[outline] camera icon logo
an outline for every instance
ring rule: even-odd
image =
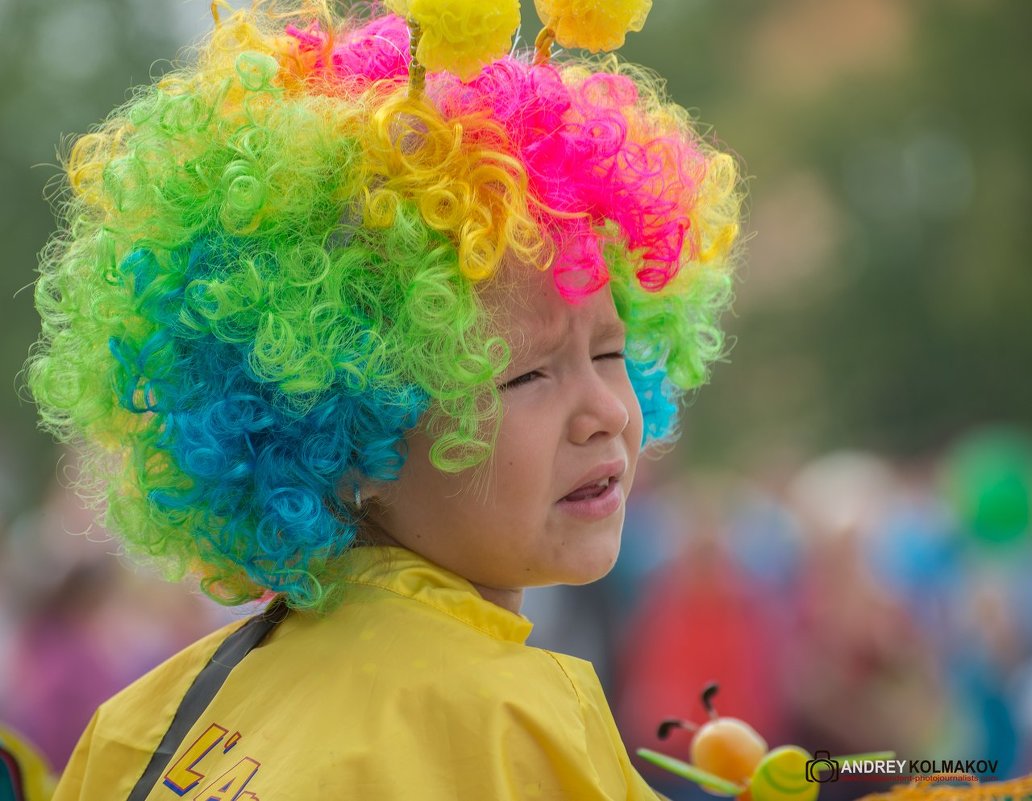
[[[819,750],[814,753],[814,758],[806,762],[806,781],[813,783],[821,783],[836,782],[839,777],[839,760],[831,759],[829,751]]]

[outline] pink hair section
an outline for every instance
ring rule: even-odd
[[[293,25],[286,26],[286,33],[296,39],[302,52],[319,52],[323,55],[314,62],[315,71],[326,71],[325,56],[329,56],[333,71],[341,81],[357,91],[362,91],[373,81],[406,77],[410,60],[409,47],[410,38],[407,24],[400,17],[389,15],[375,19],[360,28],[343,34],[342,38],[327,49],[328,37],[315,22],[302,30]]]
[[[554,276],[559,291],[570,301],[590,295],[610,280],[602,249],[614,223],[625,248],[635,256],[638,281],[648,290],[659,291],[676,276],[681,264],[697,257],[700,247],[690,220],[708,162],[692,129],[656,112],[656,95],[643,97],[638,84],[628,76],[610,73],[565,72],[562,64],[531,65],[521,58],[507,57],[488,65],[468,84],[445,72],[427,75],[426,96],[446,119],[463,119],[467,138],[477,137],[475,118],[486,114],[507,133],[511,154],[521,162],[528,176],[531,212],[544,232],[556,245]],[[363,90],[376,80],[396,80],[408,73],[409,35],[405,21],[389,14],[345,34],[329,51],[334,77],[347,89]],[[326,49],[326,36],[313,26],[303,31],[289,26],[286,32],[297,39],[303,50]],[[326,70],[325,59],[319,59],[315,69]]]

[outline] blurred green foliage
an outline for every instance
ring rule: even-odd
[[[1026,41],[1032,26],[1032,3],[1016,0],[657,0],[644,32],[630,35],[621,55],[664,74],[673,97],[711,126],[723,145],[740,154],[750,189],[750,233],[735,313],[726,323],[737,344],[689,410],[680,452],[687,461],[744,465],[840,446],[869,447],[904,456],[936,449],[977,421],[1032,422],[1032,272],[1028,268],[1032,229],[1026,219],[1032,209],[1032,51]],[[0,217],[8,264],[0,276],[0,374],[8,378],[0,399],[0,462],[13,466],[17,503],[29,503],[52,472],[56,450],[35,428],[34,408],[16,395],[17,373],[39,329],[30,294],[37,254],[52,230],[63,187],[57,166],[59,145],[102,119],[136,85],[162,72],[181,46],[211,25],[206,0],[159,4],[140,0],[0,0],[0,67],[7,78],[0,86]],[[537,34],[531,0],[524,0],[524,41]]]

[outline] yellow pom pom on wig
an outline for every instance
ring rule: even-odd
[[[641,31],[652,4],[652,0],[535,0],[535,7],[544,24],[554,31],[556,40],[561,46],[569,48],[583,48],[592,52],[611,51],[624,45],[626,33]]]
[[[520,6],[518,0],[498,0],[494,2],[479,0],[388,0],[387,7],[395,13],[411,20],[417,25],[421,34],[415,55],[418,62],[431,71],[448,71],[467,81],[476,76],[482,67],[509,53],[513,36],[520,23]]]

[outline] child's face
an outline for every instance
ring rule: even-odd
[[[617,560],[627,495],[632,484],[642,436],[642,414],[620,353],[624,347],[624,331],[607,286],[579,305],[569,305],[556,292],[551,275],[524,266],[512,269],[508,285],[494,281],[480,290],[484,306],[497,317],[497,329],[512,346],[512,361],[500,380],[504,412],[494,454],[483,467],[456,474],[444,474],[429,462],[431,439],[421,426],[408,434],[409,455],[398,480],[384,486],[373,522],[394,540],[473,582],[490,599],[517,610],[522,587],[555,584],[584,584],[604,576]],[[612,476],[612,485],[596,499],[573,503],[563,498],[583,485]]]

